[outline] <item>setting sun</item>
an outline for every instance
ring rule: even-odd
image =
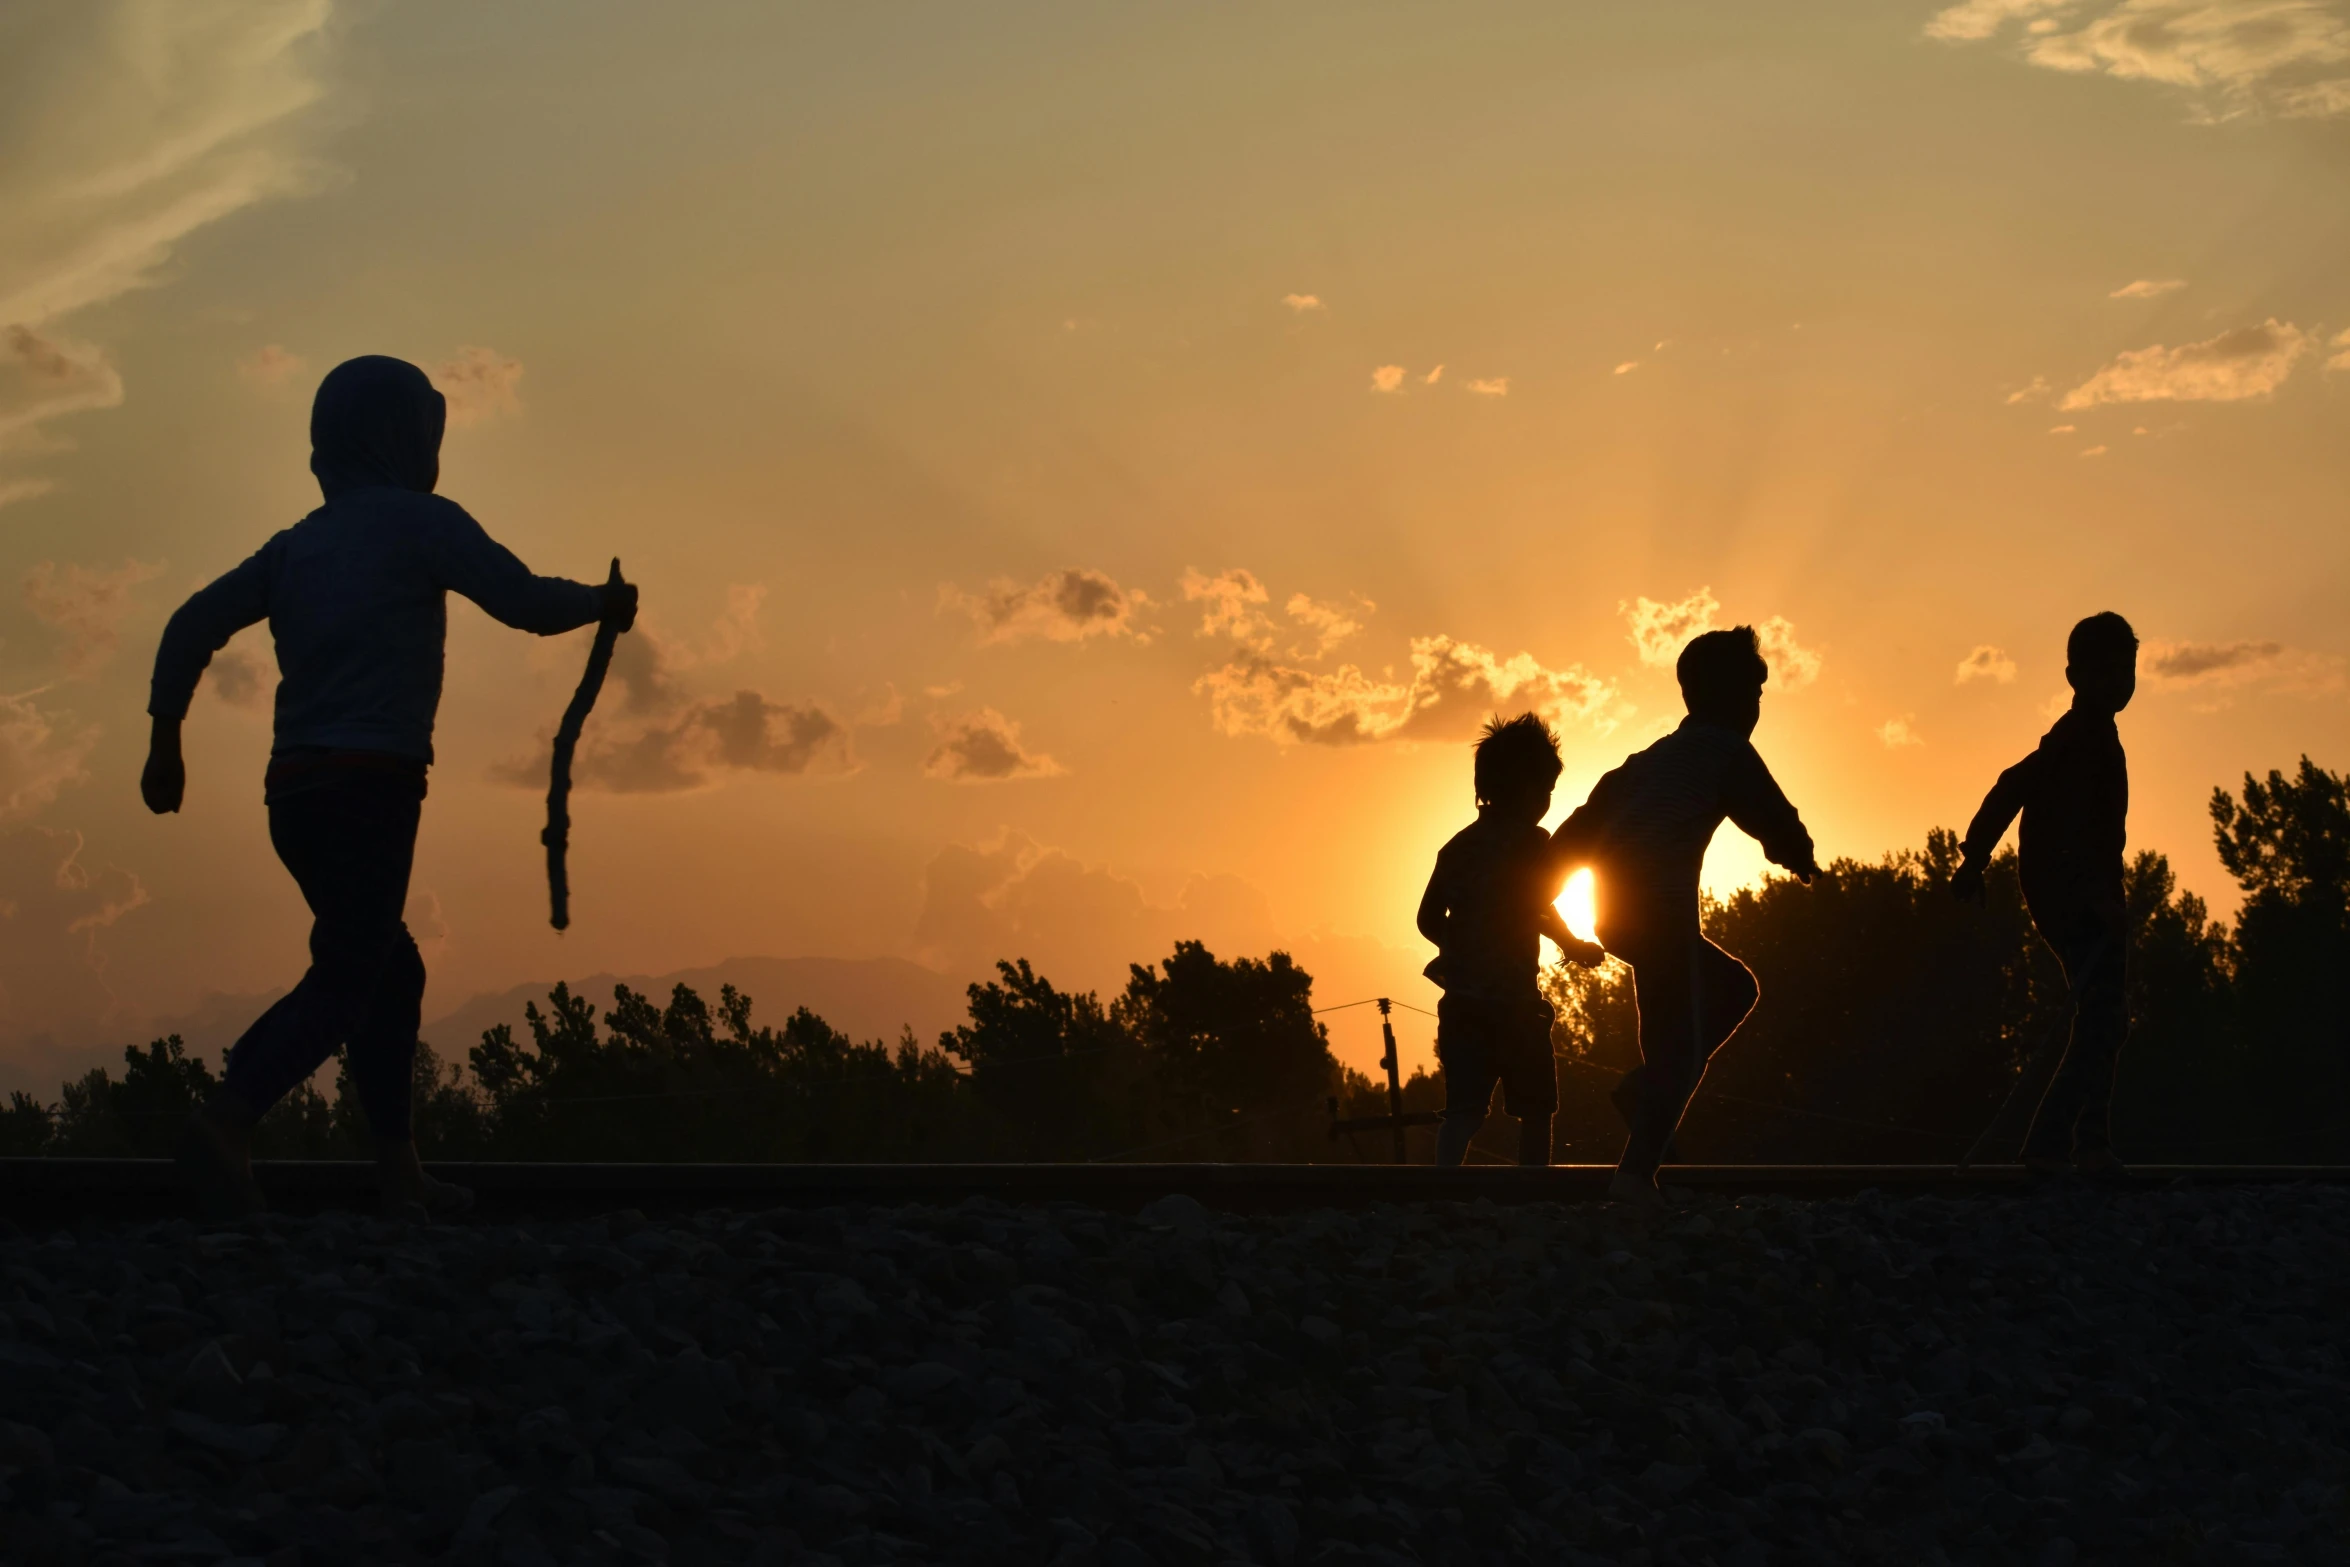
[[[1588,868],[1575,870],[1555,904],[1571,933],[1581,940],[1597,942],[1595,874]]]

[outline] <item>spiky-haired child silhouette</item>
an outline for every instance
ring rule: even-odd
[[[1617,1199],[1657,1203],[1655,1175],[1711,1056],[1737,1030],[1760,996],[1756,980],[1740,961],[1703,937],[1699,920],[1699,879],[1707,846],[1725,817],[1759,840],[1767,857],[1808,884],[1818,869],[1810,836],[1751,742],[1768,670],[1752,627],[1700,634],[1682,652],[1675,669],[1689,715],[1676,730],[1605,775],[1553,839],[1562,866],[1592,865],[1597,873],[1600,941],[1633,968],[1643,1064],[1619,1083],[1613,1097],[1630,1133],[1609,1193]]]
[[[2110,1104],[2128,1021],[2125,987],[2128,933],[2122,876],[2128,794],[2126,758],[2115,720],[2135,694],[2138,639],[2126,619],[2109,611],[2081,620],[2069,634],[2067,675],[2075,699],[2030,755],[2002,773],[1969,826],[1952,889],[1963,902],[1983,898],[1985,865],[2020,810],[2019,856],[2022,890],[2037,931],[2057,955],[2066,975],[2073,1014],[2067,1045],[2024,1141],[2023,1162],[2046,1174],[2072,1165],[2086,1174],[2117,1175],[2123,1170],[2110,1145]]]
[[[1555,1013],[1539,989],[1540,938],[1547,934],[1571,960],[1600,962],[1603,950],[1570,934],[1554,905],[1564,878],[1548,836],[1540,826],[1562,767],[1556,735],[1532,712],[1487,724],[1474,748],[1473,780],[1479,817],[1442,847],[1418,912],[1418,928],[1440,951],[1425,972],[1441,986],[1437,1051],[1447,1081],[1436,1163],[1458,1166],[1487,1115],[1495,1085],[1504,1087],[1508,1112],[1520,1121],[1520,1164],[1550,1163],[1552,1122],[1558,1100],[1551,1036]]]

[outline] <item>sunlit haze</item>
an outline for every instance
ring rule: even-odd
[[[413,359],[452,401],[440,488],[539,571],[595,580],[617,555],[644,598],[580,753],[569,935],[549,930],[539,840],[546,749],[589,637],[529,638],[452,603],[446,687],[408,917],[431,969],[426,1018],[520,982],[680,970],[740,956],[898,956],[964,981],[1021,956],[1062,986],[1109,989],[1186,937],[1226,955],[1292,950],[1328,1004],[1382,994],[1433,1006],[1412,914],[1437,848],[1474,815],[1467,742],[1488,715],[1539,709],[1563,737],[1555,823],[1603,772],[1680,721],[1672,657],[1705,627],[1755,624],[1773,668],[1755,741],[1829,857],[1878,858],[1965,818],[2064,705],[2064,633],[2084,613],[2120,610],[2146,639],[2128,744],[2132,847],[2165,850],[2188,887],[2231,912],[2205,803],[2249,769],[2350,763],[2344,692],[2350,389],[2350,19],[2331,3],[1332,5],[138,5],[93,1],[0,22],[0,1003],[0,1085],[37,1088],[197,1014],[242,1017],[302,971],[307,913],[270,848],[260,794],[275,676],[266,627],[242,634],[209,672],[187,724],[187,809],[153,818],[136,795],[155,640],[177,604],[314,506],[305,417],[320,374],[361,352]],[[2290,14],[2259,36],[2115,23],[2122,12]],[[1706,868],[1717,893],[1764,873],[1755,845],[1726,827]],[[1377,1058],[1376,1014],[1330,1015],[1342,1060]],[[1430,1059],[1426,1019],[1397,1016],[1407,1066]],[[1588,936],[1588,879],[1560,906]]]

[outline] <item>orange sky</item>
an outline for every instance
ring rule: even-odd
[[[2046,725],[2072,619],[2118,608],[2147,638],[2146,684],[2128,715],[2133,834],[2224,910],[2203,804],[2248,768],[2347,763],[2343,416],[2350,393],[2350,13],[2328,0],[1991,0],[1915,5],[696,6],[370,7],[290,0],[206,8],[35,4],[0,27],[0,658],[0,1080],[39,1088],[217,994],[261,995],[299,974],[304,914],[266,842],[267,638],[240,637],[190,717],[188,811],[152,820],[134,798],[154,638],[178,601],[316,503],[304,462],[307,394],[340,357],[393,352],[431,369],[456,409],[441,486],[540,570],[594,578],[614,553],[645,586],[645,620],[588,735],[568,938],[546,929],[533,768],[585,653],[452,610],[449,683],[410,916],[434,970],[428,1017],[488,988],[604,969],[653,973],[746,954],[914,957],[961,976],[1005,955],[1090,987],[1194,934],[1229,952],[1292,946],[1332,1002],[1381,991],[1428,1002],[1411,908],[1435,847],[1470,815],[1464,736],[1490,711],[1542,706],[1566,737],[1561,804],[1677,718],[1671,652],[1704,623],[1764,625],[1777,668],[1758,741],[1827,853],[1873,857],[1964,817]],[[1708,872],[1718,888],[1759,871],[1750,844],[1724,840]],[[1376,1054],[1361,1012],[1338,1020],[1343,1055]]]

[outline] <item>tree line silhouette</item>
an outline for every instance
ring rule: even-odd
[[[1385,1140],[1333,1140],[1328,1117],[1386,1114],[1385,1087],[1334,1060],[1307,974],[1284,953],[1221,960],[1198,942],[1182,942],[1110,998],[1058,989],[1021,959],[969,990],[968,1021],[931,1042],[855,1042],[803,1008],[776,1027],[754,1022],[751,999],[726,986],[715,1003],[680,985],[664,1005],[620,986],[608,1011],[561,985],[526,1011],[524,1039],[505,1024],[487,1031],[462,1068],[418,1050],[415,1134],[428,1159],[851,1161],[1190,1159],[1379,1162]],[[1956,835],[1937,828],[1920,849],[1829,865],[1810,887],[1776,878],[1705,907],[1707,934],[1741,956],[1761,979],[1761,1006],[1717,1060],[1678,1135],[1684,1158],[1705,1162],[1949,1162],[1966,1152],[2067,1017],[2062,972],[2031,931],[2011,852],[1993,861],[1984,908],[1962,907],[1948,891],[1960,858]],[[2240,798],[2215,789],[2210,808],[2220,860],[2244,894],[2232,929],[2178,887],[2165,855],[2141,851],[2129,865],[2131,1035],[2114,1113],[2117,1151],[2136,1162],[2320,1162],[2350,1155],[2350,783],[2303,758],[2295,775],[2246,776]],[[212,1091],[215,1074],[176,1037],[126,1049],[122,1075],[95,1068],[45,1103],[19,1091],[0,1114],[0,1154],[166,1155],[183,1117]],[[1605,1091],[1639,1058],[1628,973],[1615,965],[1547,970],[1561,1083],[1560,1158],[1610,1161],[1623,1138]],[[330,1096],[304,1084],[261,1120],[254,1149],[262,1157],[358,1157],[368,1142],[346,1067]],[[1404,1087],[1407,1111],[1441,1107],[1442,1072],[1416,1072]],[[1489,1130],[1471,1158],[1509,1161],[1504,1132]]]

